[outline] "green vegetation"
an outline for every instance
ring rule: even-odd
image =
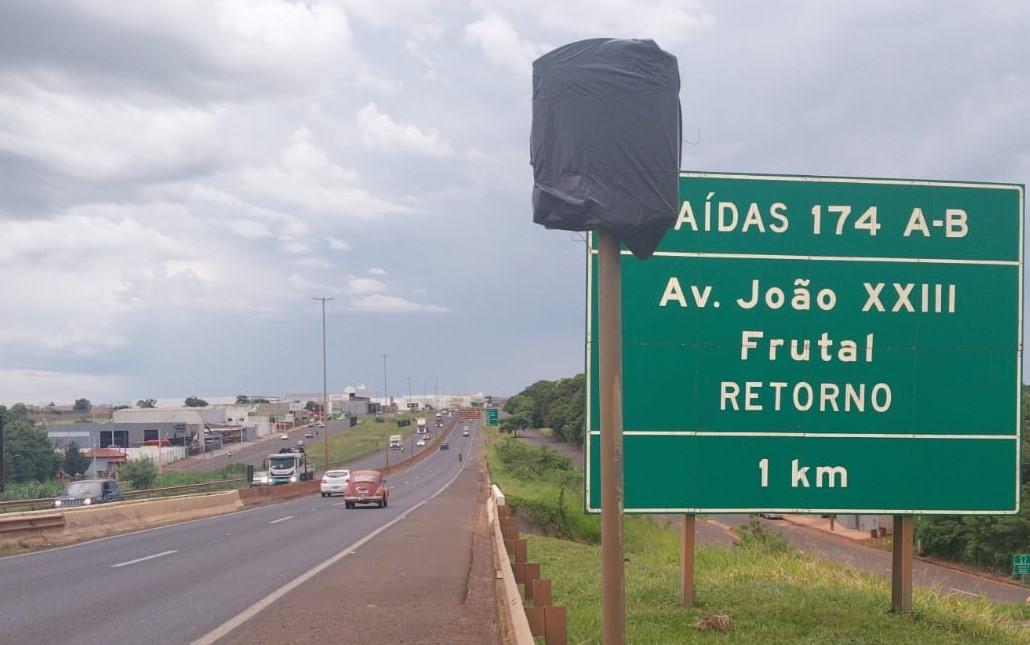
[[[130,461],[121,466],[118,473],[119,479],[128,483],[134,489],[139,490],[153,488],[157,477],[157,471],[153,462],[151,459],[142,459]]]
[[[0,499],[4,501],[32,499],[42,499],[56,496],[63,490],[64,484],[56,480],[49,480],[45,481],[35,481],[15,483],[8,483]]]
[[[627,517],[624,524],[627,602],[627,641],[637,643],[750,642],[769,643],[1027,643],[1030,608],[941,595],[917,588],[914,599],[917,610],[911,617],[887,613],[890,582],[793,550],[779,535],[763,530],[757,522],[739,529],[740,542],[737,547],[699,546],[696,552],[697,608],[679,607],[679,535],[646,517]],[[530,447],[515,439],[502,439],[495,433],[487,454],[492,480],[502,488],[510,505],[553,534],[574,538],[530,537],[529,560],[541,563],[542,576],[553,580],[554,603],[568,607],[570,643],[600,643],[600,550],[597,541],[599,519],[581,511],[581,475],[566,459],[546,448]],[[707,631],[695,626],[701,618],[728,616],[729,632]]]
[[[162,488],[190,484],[197,484],[215,481],[244,478],[246,474],[246,466],[241,463],[231,463],[220,469],[206,473],[196,472],[188,472],[166,471],[159,473],[153,483],[153,488]],[[229,487],[245,487],[247,482],[242,482]]]
[[[61,465],[62,470],[67,474],[72,476],[84,474],[91,464],[91,459],[83,454],[76,443],[73,441],[67,446]]]
[[[45,432],[36,428],[29,418],[26,407],[20,403],[15,405],[9,410],[0,405],[0,414],[4,419],[4,429],[3,438],[6,482],[14,483],[51,480],[56,474],[59,460]]]
[[[528,427],[552,429],[555,437],[568,443],[582,444],[583,436],[585,389],[585,378],[582,373],[570,378],[553,381],[541,380],[528,387],[518,394],[507,400],[503,410],[511,416],[501,422],[502,431],[513,432]]]
[[[491,442],[487,449],[487,459],[492,479],[504,491],[507,503],[549,535],[598,544],[600,540],[600,523],[598,517],[584,514],[582,472],[574,468],[568,458],[548,448],[535,448],[513,437]]]
[[[341,465],[387,448],[388,440],[391,435],[398,434],[406,437],[413,432],[414,426],[399,428],[396,421],[400,419],[413,419],[415,415],[403,414],[380,421],[371,416],[364,417],[360,425],[329,435],[329,465]],[[321,435],[313,439],[306,440],[305,449],[314,466],[320,469],[324,458],[324,440]],[[410,455],[410,444],[405,440],[403,453],[392,450],[391,463],[396,455],[397,462]]]

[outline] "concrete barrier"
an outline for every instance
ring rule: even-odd
[[[245,506],[252,506],[295,498],[316,493],[320,491],[320,480],[309,481],[272,486],[259,486],[237,491],[241,503]]]
[[[237,490],[196,495],[189,495],[113,503],[89,507],[61,510],[65,522],[58,526],[32,526],[34,518],[54,515],[55,510],[47,510],[5,514],[3,522],[22,522],[27,528],[0,533],[0,546],[21,550],[63,545],[162,525],[214,516],[238,510],[243,507]]]

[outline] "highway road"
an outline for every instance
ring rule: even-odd
[[[210,472],[237,462],[251,465],[260,470],[264,460],[268,455],[278,451],[283,446],[295,446],[298,440],[304,441],[305,445],[322,445],[324,438],[322,429],[315,438],[305,438],[306,427],[300,426],[287,432],[289,440],[282,440],[278,437],[285,433],[278,432],[258,440],[241,444],[233,444],[226,448],[204,455],[195,456],[189,460],[174,464],[170,464],[167,469],[184,472]],[[348,423],[343,421],[330,421],[327,426],[330,436],[346,431],[361,430],[361,425],[351,429]],[[376,460],[375,456],[355,463],[358,468],[379,468],[385,464],[385,449]],[[405,439],[405,450],[398,459],[410,456],[411,442]],[[448,423],[453,423],[457,416],[445,418]],[[321,460],[314,464],[321,473]],[[399,453],[395,452],[391,456],[391,460]],[[416,453],[422,449],[416,446]]]
[[[360,546],[393,523],[403,522],[409,512],[449,486],[469,460],[458,461],[459,452],[467,457],[480,436],[479,424],[473,424],[472,437],[461,438],[461,426],[449,436],[450,451],[440,451],[408,469],[387,478],[390,491],[389,508],[345,509],[341,498],[322,498],[316,495],[221,516],[30,554],[0,558],[0,641],[27,645],[61,642],[108,645],[115,642],[184,643],[198,639],[303,575],[347,557],[361,557]]]

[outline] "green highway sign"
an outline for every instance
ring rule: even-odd
[[[1022,185],[794,176],[682,173],[680,215],[653,257],[643,262],[622,250],[624,480],[626,512],[861,512],[894,514],[1013,513],[1018,512],[1024,190]],[[591,235],[588,250],[586,507],[600,511],[597,271],[596,236]]]
[[[486,420],[488,426],[498,426],[499,420],[499,412],[497,408],[486,408]]]
[[[1015,554],[1013,557],[1013,575],[1024,575],[1030,573],[1030,554]]]

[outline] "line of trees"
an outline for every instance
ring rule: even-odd
[[[525,428],[551,428],[556,438],[570,443],[582,444],[583,436],[585,393],[585,378],[583,373],[572,377],[553,381],[541,380],[531,385],[507,400],[504,410],[509,416],[501,421],[501,429],[513,433]]]

